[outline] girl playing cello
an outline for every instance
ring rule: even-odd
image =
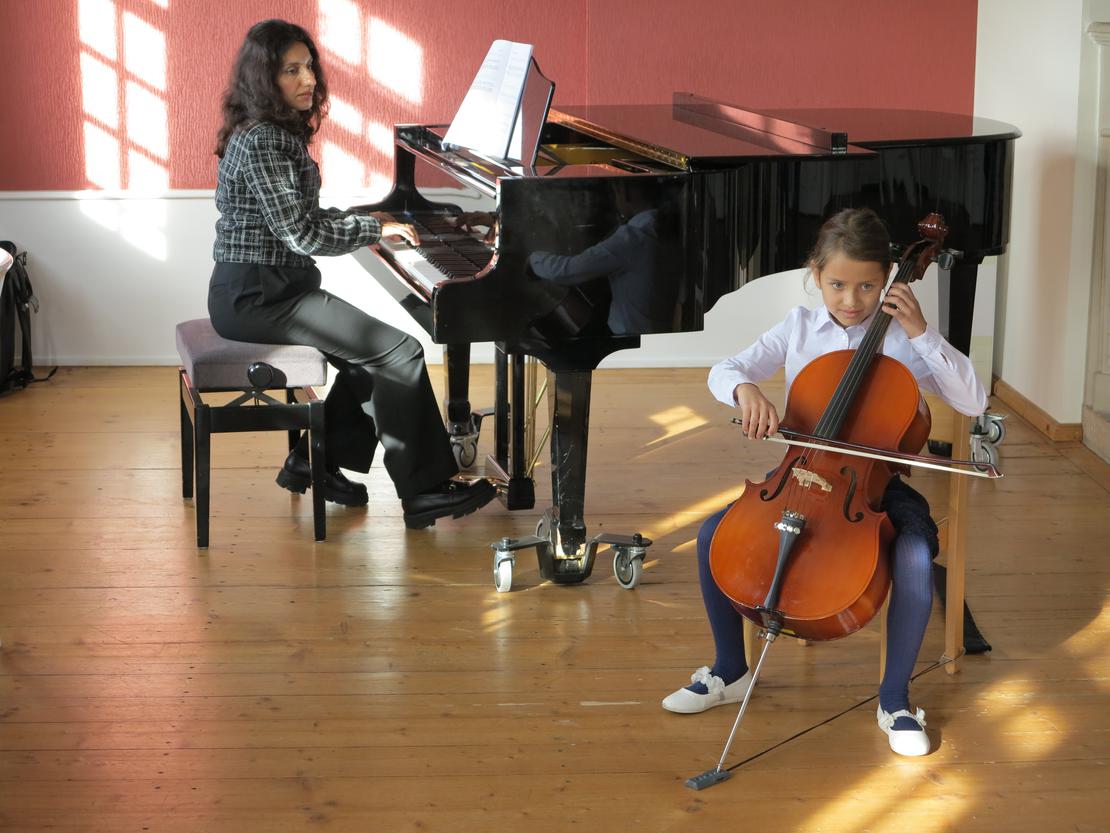
[[[881,293],[890,269],[889,236],[880,218],[870,209],[844,209],[825,223],[807,263],[825,304],[812,311],[799,306],[744,351],[715,365],[709,373],[709,388],[716,398],[741,410],[743,435],[754,440],[774,433],[779,427],[779,413],[756,385],[784,367],[787,392],[801,369],[813,359],[832,351],[858,347],[879,304],[892,318],[881,352],[907,366],[922,389],[935,393],[961,413],[975,416],[984,412],[988,400],[968,358],[951,346],[925,320],[913,293],[906,283],[893,283],[884,297]],[[898,533],[891,548],[891,595],[889,608],[887,662],[879,693],[878,723],[896,754],[917,756],[930,751],[923,710],[909,708],[909,681],[932,609],[931,561],[938,549],[937,530],[925,499],[895,476],[887,488],[881,504]],[[697,543],[700,586],[716,649],[715,665],[696,670],[690,684],[663,699],[663,708],[677,713],[694,713],[742,699],[750,678],[742,643],[742,616],[715,583],[709,567],[710,544],[727,508],[706,519],[699,532]]]

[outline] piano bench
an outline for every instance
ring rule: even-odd
[[[287,430],[290,451],[297,444],[301,430],[308,430],[311,463],[314,536],[316,541],[324,541],[326,532],[324,503],[325,459],[324,404],[312,388],[326,383],[327,361],[319,351],[311,347],[228,341],[217,334],[207,318],[185,321],[176,325],[176,343],[181,362],[179,370],[182,480],[182,497],[192,499],[195,470],[197,547],[208,547],[210,490],[211,438],[212,433],[277,430]],[[239,393],[222,405],[205,402],[202,393]],[[285,390],[284,402],[270,396],[266,391]]]

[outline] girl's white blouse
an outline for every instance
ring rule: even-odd
[[[735,406],[733,392],[738,384],[763,382],[784,367],[787,393],[800,370],[813,359],[832,351],[857,348],[865,335],[873,316],[858,325],[842,328],[823,306],[813,310],[798,306],[744,351],[715,365],[709,373],[708,382],[711,393],[722,402]],[[896,320],[891,320],[881,352],[907,366],[922,389],[938,395],[959,412],[976,417],[987,409],[987,394],[977,378],[970,360],[952,346],[930,325],[922,335],[910,339]]]

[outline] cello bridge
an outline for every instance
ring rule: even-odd
[[[811,485],[815,485],[824,492],[832,492],[832,485],[824,478],[815,472],[798,467],[796,467],[791,470],[792,475],[799,483],[803,488],[807,488]]]

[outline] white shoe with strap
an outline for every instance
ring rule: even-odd
[[[931,748],[929,738],[925,731],[926,724],[924,711],[918,708],[915,713],[903,709],[892,713],[885,712],[880,705],[877,709],[877,717],[879,728],[887,735],[890,748],[899,755],[908,756],[922,756],[928,754]],[[894,724],[897,719],[902,717],[909,718],[917,724],[915,728],[905,729],[895,729]]]
[[[752,675],[750,670],[733,683],[726,685],[721,677],[711,674],[710,669],[704,666],[696,670],[691,677],[691,684],[700,683],[706,687],[708,693],[700,694],[683,687],[664,698],[662,702],[663,708],[672,712],[686,714],[700,713],[715,706],[740,702],[743,698]]]

